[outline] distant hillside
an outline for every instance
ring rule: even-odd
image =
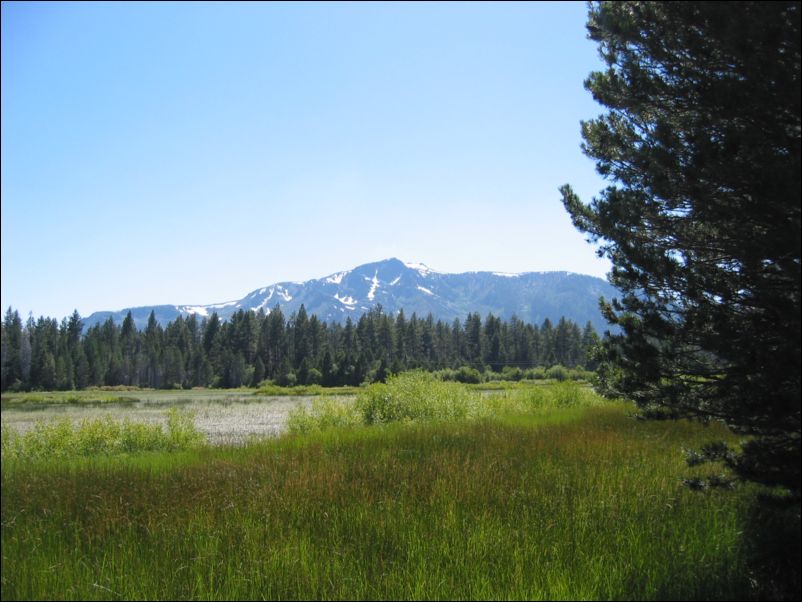
[[[119,325],[130,310],[137,326],[143,329],[152,310],[162,326],[179,316],[194,314],[204,318],[215,312],[224,320],[241,309],[267,312],[278,305],[287,316],[304,304],[308,313],[317,315],[320,320],[342,322],[348,315],[355,319],[379,303],[385,313],[394,314],[403,309],[406,314],[431,315],[440,320],[464,319],[470,313],[479,312],[483,317],[489,313],[505,319],[515,315],[526,322],[541,324],[546,317],[555,322],[563,316],[579,324],[590,321],[599,333],[608,328],[599,311],[597,299],[617,296],[617,290],[604,280],[594,277],[566,272],[531,272],[516,274],[496,272],[470,272],[455,274],[437,272],[422,264],[410,264],[394,258],[368,264],[305,282],[282,282],[258,288],[239,300],[207,305],[160,305],[96,312],[83,319],[86,329],[111,317]]]

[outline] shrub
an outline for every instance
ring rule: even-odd
[[[518,367],[505,366],[501,372],[501,378],[504,380],[515,381],[519,381],[523,378],[523,374],[522,370]]]
[[[546,378],[561,381],[566,381],[569,377],[569,371],[563,365],[557,364],[547,369],[545,373]]]
[[[277,384],[284,387],[290,387],[298,385],[298,379],[295,373],[291,371],[287,373],[279,376],[277,380]]]
[[[546,369],[541,366],[533,368],[527,369],[524,373],[524,378],[528,380],[542,380],[546,379]]]
[[[306,384],[313,385],[321,385],[323,378],[322,373],[316,368],[312,368],[308,371],[307,380]]]
[[[477,395],[460,384],[440,381],[429,373],[417,371],[404,373],[389,378],[386,384],[372,384],[359,394],[355,403],[356,409],[364,424],[372,424],[402,421],[456,419],[467,417],[471,407],[478,399]]]
[[[454,380],[461,383],[470,384],[477,384],[482,382],[482,374],[477,369],[466,366],[462,366],[456,371]]]

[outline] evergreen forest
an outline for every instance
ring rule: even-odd
[[[596,368],[590,354],[599,338],[589,321],[583,328],[563,317],[554,325],[548,318],[539,326],[512,317],[507,321],[489,314],[483,320],[477,312],[448,324],[429,316],[386,315],[379,305],[354,321],[349,318],[343,323],[325,323],[301,307],[286,318],[278,306],[267,312],[240,311],[224,322],[218,315],[178,317],[162,328],[152,312],[146,329],[138,332],[130,312],[120,326],[110,319],[85,331],[78,311],[61,321],[44,317],[24,323],[16,310],[8,309],[2,323],[2,391],[67,390],[103,386],[169,388],[257,386],[266,380],[282,386],[318,384],[325,386],[353,385],[385,380],[388,375],[412,369],[441,370],[443,377],[477,383],[481,373],[499,373],[510,379],[543,377],[546,368]]]

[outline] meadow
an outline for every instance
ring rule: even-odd
[[[197,437],[190,417],[174,410],[173,427],[149,433],[157,445],[136,444],[81,447],[95,424],[90,421],[51,437],[33,432],[28,441],[4,428],[2,475],[2,599],[734,599],[771,597],[770,578],[755,568],[755,557],[766,550],[753,528],[759,493],[752,485],[729,490],[692,491],[681,480],[716,467],[686,467],[683,451],[714,439],[732,439],[721,425],[636,421],[630,404],[602,400],[587,387],[572,382],[516,387],[489,394],[455,383],[441,383],[424,374],[410,374],[361,390],[354,399],[319,398],[290,412],[285,435],[234,446],[211,446]],[[115,442],[124,437],[124,424],[94,439]]]

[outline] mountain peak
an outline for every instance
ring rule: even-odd
[[[304,282],[281,282],[255,289],[240,300],[210,305],[190,304],[159,307],[155,316],[162,325],[181,316],[196,315],[200,318],[208,318],[215,312],[225,320],[238,311],[270,311],[278,305],[287,317],[304,305],[307,312],[326,322],[340,322],[348,317],[357,318],[380,303],[385,313],[393,315],[403,309],[405,314],[432,315],[438,320],[464,319],[469,313],[492,314],[504,318],[515,317],[539,325],[546,317],[555,322],[563,316],[579,324],[592,322],[597,330],[603,330],[605,323],[598,308],[599,296],[614,297],[618,292],[603,279],[569,273],[531,272],[516,274],[501,272],[470,272],[455,274],[437,272],[421,262],[408,262],[392,257]],[[111,318],[120,324],[129,310],[125,309],[118,312],[96,312],[83,321],[87,328]],[[144,327],[151,308],[135,308],[132,314],[137,327]]]
[[[420,274],[424,276],[434,273],[440,273],[433,270],[423,263],[421,262],[404,262],[404,266],[408,268],[416,271]]]

